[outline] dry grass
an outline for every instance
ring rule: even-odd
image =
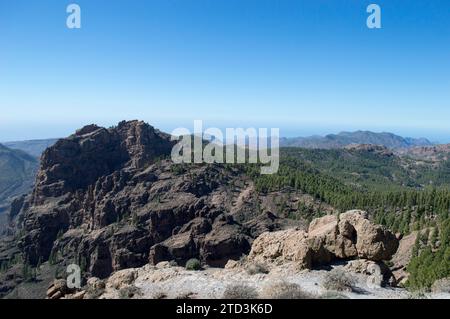
[[[323,286],[325,289],[335,291],[346,291],[350,292],[354,290],[355,282],[354,278],[349,274],[342,270],[335,269],[327,273],[324,279]]]
[[[225,290],[222,298],[225,299],[256,299],[258,298],[258,294],[255,288],[246,285],[240,284],[235,284],[227,287]]]
[[[315,299],[318,298],[314,295],[304,291],[298,284],[285,282],[278,282],[265,287],[262,293],[262,297],[268,299]]]

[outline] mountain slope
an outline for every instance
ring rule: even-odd
[[[223,265],[230,259],[237,259],[249,250],[252,238],[264,231],[278,227],[276,217],[260,212],[253,203],[257,196],[252,189],[251,181],[245,177],[239,169],[228,168],[223,165],[175,165],[168,157],[173,145],[169,136],[142,122],[120,122],[117,127],[107,129],[92,125],[85,127],[66,139],[62,139],[43,153],[34,191],[26,200],[20,213],[24,235],[18,243],[26,261],[35,266],[41,261],[64,262],[76,260],[83,264],[85,272],[102,278],[117,270],[168,260],[174,260],[182,265],[190,258],[195,257],[211,265]]]
[[[424,138],[415,139],[406,137],[406,138],[390,133],[376,133],[368,131],[358,131],[354,132],[342,132],[338,134],[331,134],[323,137],[319,136],[291,138],[285,138],[281,139],[280,146],[291,147],[318,148],[319,149],[330,149],[341,148],[353,144],[368,144],[381,145],[391,149],[408,148],[418,146],[432,146],[431,142]]]
[[[6,210],[9,204],[11,199],[15,196],[28,192],[31,188],[34,181],[34,177],[37,170],[38,163],[36,159],[22,151],[10,149],[0,144],[0,212]]]
[[[450,144],[437,144],[439,145],[428,146],[414,147],[412,148],[399,150],[398,154],[405,156],[418,160],[421,160],[436,163],[442,162],[450,159]]]
[[[59,139],[44,139],[40,140],[31,140],[23,141],[7,142],[3,143],[7,148],[21,150],[35,157],[39,158],[45,149],[46,149],[54,144]]]

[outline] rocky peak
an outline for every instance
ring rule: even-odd
[[[122,148],[126,150],[131,161],[130,165],[134,168],[141,168],[147,165],[156,158],[162,156],[169,155],[173,144],[170,140],[170,135],[163,133],[142,121],[133,120],[135,121],[121,121],[116,128],[112,128],[111,130],[116,130],[120,138]]]
[[[77,136],[81,136],[92,133],[93,132],[97,130],[102,129],[100,127],[94,124],[90,124],[90,125],[85,126],[82,128],[76,131],[75,135]]]
[[[93,124],[85,126],[74,134],[57,142],[43,153],[33,198],[34,202],[38,204],[42,202],[44,198],[61,196],[66,193],[85,188],[95,183],[98,178],[108,175],[117,170],[125,168],[132,169],[139,169],[151,164],[156,158],[170,154],[172,144],[168,135],[161,133],[146,123],[138,121],[123,121],[116,127],[106,129]]]
[[[49,260],[60,263],[82,260],[86,273],[104,278],[116,270],[167,260],[174,260],[181,265],[193,257],[211,265],[224,265],[230,259],[237,259],[250,250],[250,242],[261,232],[275,227],[273,221],[248,218],[241,218],[248,207],[243,204],[233,206],[240,195],[230,191],[230,186],[245,177],[238,168],[230,169],[220,165],[176,165],[169,159],[160,159],[169,155],[173,144],[169,136],[140,121],[127,121],[110,128],[104,128],[94,125],[86,126],[67,138],[60,140],[44,152],[33,194],[17,204],[14,211],[23,234],[18,243],[24,259],[32,265]]]

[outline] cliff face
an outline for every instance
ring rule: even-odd
[[[238,180],[242,183],[242,175],[238,170],[216,165],[174,165],[168,157],[173,145],[169,136],[142,122],[121,122],[117,127],[107,129],[91,125],[83,128],[70,137],[60,140],[44,152],[34,189],[28,198],[14,210],[24,235],[19,242],[19,246],[28,262],[33,265],[49,260],[56,262],[78,263],[92,276],[105,277],[117,270],[167,260],[174,260],[183,265],[189,258],[196,257],[211,265],[222,266],[231,258],[236,259],[250,250],[251,239],[263,231],[277,227],[275,219],[265,218],[260,216],[238,223],[234,216],[245,216],[246,204],[242,204],[237,208],[233,206],[237,196],[228,187]]]
[[[132,121],[134,122],[122,122],[115,128],[107,129],[92,125],[84,127],[68,138],[59,140],[56,144],[45,151],[42,156],[40,170],[37,177],[37,182],[33,196],[33,204],[40,205],[48,197],[55,197],[79,190],[86,190],[100,178],[111,174],[116,171],[127,170],[138,170],[149,164],[158,157],[168,155],[172,146],[169,136],[159,132],[144,122]]]

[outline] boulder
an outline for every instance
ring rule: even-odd
[[[399,242],[396,236],[390,231],[379,225],[375,225],[367,219],[367,213],[359,210],[352,210],[340,215],[340,221],[339,222],[340,228],[344,229],[344,225],[347,224],[352,225],[354,230],[351,239],[354,242],[358,257],[376,261],[388,260],[394,255],[398,248]]]
[[[114,289],[119,290],[122,288],[129,286],[134,282],[137,276],[138,272],[136,269],[126,269],[119,271],[112,274],[108,279],[106,284],[106,288]]]
[[[390,269],[382,262],[377,262],[369,260],[364,259],[350,260],[344,268],[350,272],[360,273],[368,276],[367,283],[371,288],[377,288],[382,287],[388,285],[395,285],[395,279]]]
[[[250,252],[248,258],[251,261],[264,263],[264,262],[268,261],[277,265],[287,262],[295,262],[300,263],[301,267],[308,268],[312,267],[312,257],[313,251],[308,242],[307,233],[303,231],[294,229],[274,232],[266,232],[261,235],[254,241]]]
[[[381,226],[375,225],[367,219],[367,212],[352,210],[338,216],[333,215],[325,216],[312,221],[307,232],[294,229],[264,233],[254,241],[249,256],[250,261],[268,262],[278,264],[288,261],[296,262],[303,268],[310,268],[317,265],[329,264],[332,260],[341,259],[363,258],[373,262],[377,262],[390,259],[398,247],[398,240],[395,235]]]
[[[105,287],[105,282],[102,280],[96,277],[92,277],[87,280],[87,286],[94,289],[104,289]]]
[[[66,280],[62,279],[58,279],[53,281],[47,290],[46,295],[47,295],[47,299],[59,299],[63,298],[66,294],[70,294],[74,291],[68,288]]]

